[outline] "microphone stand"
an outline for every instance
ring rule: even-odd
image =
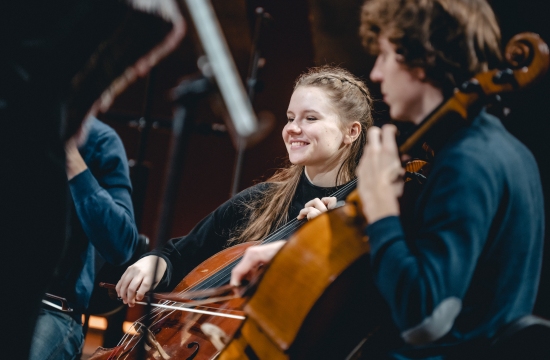
[[[249,68],[246,84],[248,92],[247,92],[250,103],[252,103],[256,92],[258,83],[257,78],[258,69],[264,65],[262,63],[260,67],[261,59],[260,43],[263,26],[266,20],[271,19],[271,16],[260,7],[255,9],[256,17]],[[247,143],[245,138],[237,134],[236,149],[236,155],[235,159],[231,189],[231,196],[235,196],[238,191],[242,170],[242,166]]]
[[[177,186],[179,182],[181,173],[180,169],[183,167],[184,153],[186,143],[190,135],[191,121],[195,116],[198,101],[209,93],[214,88],[213,84],[201,74],[184,79],[175,89],[172,94],[172,100],[177,104],[174,114],[172,129],[171,144],[168,159],[168,166],[166,175],[159,222],[157,230],[157,235],[153,242],[153,248],[159,250],[164,241],[168,237],[172,222],[172,215],[177,193]],[[151,322],[150,316],[152,308],[151,302],[152,298],[149,293],[146,297],[145,319],[144,321],[145,329],[149,329]],[[146,359],[145,346],[139,346],[137,359]],[[153,279],[157,278],[158,258],[154,270]],[[146,338],[146,334],[143,334],[142,340]]]
[[[153,84],[155,80],[156,71],[156,67],[153,67],[146,78],[144,105],[143,104],[142,115],[138,122],[138,128],[140,133],[138,150],[135,159],[130,162],[130,177],[132,185],[132,199],[135,221],[139,233],[141,228],[144,209],[145,198],[150,169],[145,163],[145,158],[148,141],[153,122],[151,115],[151,106],[153,98]],[[103,346],[109,348],[116,346],[123,334],[122,326],[127,314],[127,307],[108,316],[108,323],[103,335]],[[107,279],[111,279],[110,275],[115,273],[119,277],[122,275],[121,268],[125,268],[130,264],[134,262],[148,250],[147,245],[140,242],[136,250],[130,261],[123,265],[117,266],[105,264],[98,275],[98,278],[102,273]],[[86,334],[88,327],[89,313],[86,313],[86,320],[84,324],[84,333]]]
[[[153,98],[153,85],[156,73],[156,67],[153,67],[147,77],[145,101],[141,117],[138,122],[138,127],[140,130],[139,144],[136,158],[134,164],[132,165],[133,175],[133,195],[132,199],[134,203],[134,210],[136,223],[140,229],[143,215],[146,191],[149,174],[149,168],[145,164],[145,158],[149,137],[152,127],[153,121],[151,117],[151,106]]]

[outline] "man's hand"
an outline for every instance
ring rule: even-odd
[[[66,171],[68,180],[70,180],[77,175],[84,171],[88,168],[82,157],[79,152],[77,144],[78,141],[77,137],[80,135],[76,134],[67,141],[65,145],[66,159]]]
[[[372,223],[384,217],[395,215],[399,215],[399,207],[398,198],[402,195],[403,189],[403,181],[404,169],[402,168],[395,139],[397,128],[393,125],[384,125],[381,129],[377,127],[371,127],[367,133],[367,144],[357,170],[358,182],[358,190],[363,206],[363,211],[369,223]]]
[[[166,261],[162,258],[154,255],[150,255],[142,258],[128,268],[116,285],[116,290],[118,295],[128,306],[133,307],[136,301],[141,301],[144,297],[145,293],[155,288],[163,277],[167,267]],[[158,258],[158,265],[155,282],[153,280],[154,272],[154,268],[157,263]]]
[[[304,207],[300,212],[296,219],[300,220],[306,218],[310,220],[316,217],[322,213],[327,211],[331,209],[336,205],[337,201],[337,197],[323,197],[322,199],[316,198],[306,203]]]
[[[257,273],[259,268],[263,265],[269,262],[286,242],[285,240],[280,240],[264,245],[252,246],[246,249],[243,257],[239,263],[232,271],[230,284],[234,286],[239,286],[243,280],[251,280]]]

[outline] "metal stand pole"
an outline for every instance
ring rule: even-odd
[[[208,94],[213,87],[210,81],[203,76],[201,75],[192,78],[187,78],[173,91],[173,99],[177,106],[174,115],[171,144],[169,153],[167,173],[164,188],[160,218],[157,230],[157,235],[153,240],[153,249],[159,249],[167,238],[172,224],[173,212],[177,191],[177,185],[179,183],[184,156],[185,144],[189,136],[190,121],[194,118],[196,107],[198,100]],[[151,323],[151,297],[147,296],[146,314],[144,323],[147,330]],[[139,349],[137,359],[145,359],[146,355],[144,346],[140,346]],[[154,280],[157,275],[157,264],[153,276]]]

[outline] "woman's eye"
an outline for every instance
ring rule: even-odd
[[[310,117],[312,116],[308,117],[307,116],[307,120],[311,121],[316,120],[318,119],[315,117]]]
[[[294,119],[292,118],[288,118],[288,122],[292,122]]]

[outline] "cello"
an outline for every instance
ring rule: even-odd
[[[383,308],[371,308],[377,293],[367,275],[369,243],[362,230],[367,225],[357,191],[353,191],[347,199],[346,205],[318,216],[293,235],[269,264],[254,294],[243,308],[247,318],[235,336],[221,353],[218,359],[278,359],[357,358],[362,350],[370,346],[370,353],[386,345],[375,342],[376,333],[383,329],[383,323],[376,323]],[[511,39],[505,50],[505,56],[511,68],[480,73],[466,83],[419,125],[416,131],[398,147],[401,154],[415,154],[426,145],[436,152],[457,129],[468,125],[477,109],[485,104],[492,96],[526,87],[544,75],[549,67],[549,48],[536,34],[522,33]],[[285,301],[293,296],[301,301]]]

